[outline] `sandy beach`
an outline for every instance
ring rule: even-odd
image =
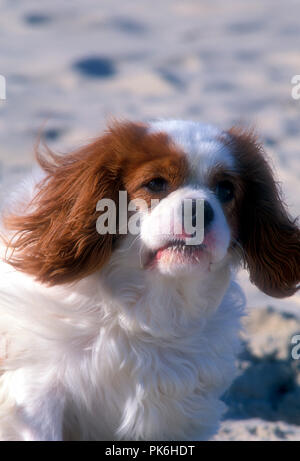
[[[179,118],[205,121],[227,129],[234,124],[255,127],[270,157],[287,204],[293,216],[300,215],[300,100],[292,97],[292,76],[300,74],[300,4],[295,0],[238,1],[204,0],[169,0],[160,1],[133,0],[119,3],[115,0],[61,2],[57,0],[0,0],[0,74],[6,79],[6,100],[0,101],[0,204],[19,180],[31,170],[34,162],[33,147],[40,130],[50,148],[59,152],[66,152],[98,135],[111,118],[142,120],[161,118]],[[300,333],[300,294],[281,300],[268,297],[251,284],[245,271],[241,271],[238,277],[246,293],[248,310],[243,337],[245,346],[238,363],[238,377],[224,398],[228,409],[216,440],[300,440],[300,361],[291,357],[291,337]]]

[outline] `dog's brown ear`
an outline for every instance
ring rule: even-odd
[[[4,217],[4,224],[15,234],[8,244],[8,262],[17,269],[35,276],[38,281],[51,285],[72,282],[90,274],[100,268],[107,260],[111,254],[114,236],[109,234],[99,235],[96,228],[96,222],[99,214],[96,210],[97,202],[103,198],[108,198],[118,202],[118,192],[121,187],[119,166],[113,147],[113,135],[109,133],[90,144],[69,155],[63,156],[57,156],[48,150],[42,155],[38,153],[37,157],[40,165],[45,172],[45,178],[38,186],[38,190],[26,212],[22,215],[15,215],[9,214]]]
[[[296,221],[290,217],[282,200],[280,191],[275,181],[270,165],[262,148],[253,134],[233,127],[229,132],[230,142],[230,147],[236,158],[238,170],[242,178],[242,197],[240,201],[238,213],[240,219],[238,239],[244,250],[245,263],[249,271],[251,281],[266,294],[275,297],[285,297],[293,295],[299,289],[300,271],[300,231]]]

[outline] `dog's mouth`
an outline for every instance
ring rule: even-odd
[[[199,245],[188,245],[185,240],[179,239],[175,239],[169,241],[163,246],[155,250],[151,251],[147,254],[145,268],[153,268],[157,263],[161,262],[170,264],[175,263],[179,264],[192,263],[196,264],[199,263],[203,254],[206,250],[207,246],[203,243]]]

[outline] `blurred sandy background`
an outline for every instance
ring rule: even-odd
[[[6,77],[8,98],[0,103],[0,202],[9,188],[31,169],[33,161],[33,145],[38,132],[45,123],[44,136],[51,149],[63,152],[79,145],[98,134],[110,117],[117,117],[144,120],[160,117],[191,119],[214,123],[226,129],[236,122],[256,127],[271,157],[287,203],[295,216],[300,214],[300,173],[300,100],[292,99],[292,77],[300,73],[300,3],[296,0],[250,0],[246,1],[230,0],[151,0],[74,0],[70,1],[50,0],[0,0],[0,73]],[[291,359],[290,340],[292,334],[300,333],[300,294],[286,300],[274,300],[262,294],[250,284],[246,273],[241,273],[240,278],[247,295],[250,314],[246,331],[247,344],[239,363],[240,375],[226,397],[229,409],[217,439],[227,440],[300,439],[300,362]]]

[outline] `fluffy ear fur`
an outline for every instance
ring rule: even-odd
[[[96,203],[103,198],[109,198],[118,203],[118,193],[122,186],[120,182],[120,173],[121,163],[117,158],[118,154],[114,146],[116,136],[112,130],[92,143],[67,156],[58,156],[47,150],[46,154],[37,154],[39,164],[46,173],[45,179],[37,186],[38,190],[24,215],[9,215],[4,218],[4,222],[7,228],[16,232],[7,247],[12,249],[11,255],[7,257],[9,263],[17,269],[35,276],[38,281],[51,285],[70,282],[88,275],[103,266],[111,254],[114,238],[113,234],[100,235],[96,229],[96,221],[99,214],[96,210]]]
[[[285,297],[293,295],[299,287],[300,273],[300,232],[296,220],[291,219],[280,196],[280,192],[275,182],[272,171],[263,151],[253,134],[233,127],[229,132],[231,148],[237,160],[239,172],[243,180],[242,186],[243,190],[239,205],[240,226],[238,238],[243,247],[245,254],[245,263],[249,270],[251,281],[267,294],[274,297]]]

